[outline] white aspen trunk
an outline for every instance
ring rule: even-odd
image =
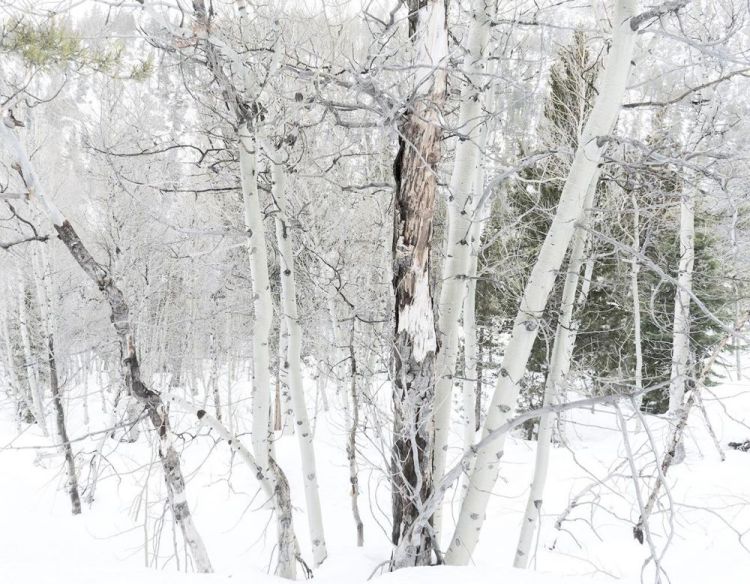
[[[239,151],[245,227],[248,233],[248,247],[254,298],[253,358],[254,362],[253,373],[252,425],[251,440],[254,454],[258,464],[267,477],[271,471],[269,459],[270,445],[270,398],[271,394],[270,373],[270,336],[272,323],[273,305],[269,282],[265,232],[257,185],[257,161],[256,140],[245,123],[239,129]]]
[[[730,238],[732,253],[734,261],[735,281],[734,287],[735,295],[737,299],[735,303],[735,316],[738,320],[741,315],[741,308],[740,291],[738,281],[739,276],[738,271],[739,266],[738,261],[737,226],[739,215],[738,208],[734,206],[731,225]],[[736,368],[736,380],[739,381],[742,379],[742,365],[741,361],[742,345],[741,335],[737,334],[734,340],[735,368]]]
[[[181,467],[180,458],[175,448],[167,410],[159,395],[147,388],[141,379],[135,339],[129,320],[129,307],[122,292],[116,285],[110,273],[95,260],[71,224],[47,196],[18,137],[4,123],[0,123],[0,139],[5,143],[17,162],[30,199],[46,215],[73,258],[104,295],[110,308],[111,319],[120,344],[123,373],[129,392],[136,397],[147,414],[159,438],[159,453],[170,504],[175,520],[182,532],[185,543],[191,553],[198,572],[213,572],[206,548],[194,523],[185,492],[185,482]]]
[[[11,339],[8,323],[10,317],[9,312],[8,301],[2,304],[2,315],[3,335],[5,340],[6,358],[6,367],[9,378],[9,382],[15,395],[16,401],[16,420],[17,428],[20,433],[22,420],[27,421],[31,421],[33,413],[29,403],[30,399],[20,381],[16,367],[15,353]]]
[[[582,304],[576,301],[581,269],[584,265],[588,233],[584,228],[578,228],[573,239],[560,307],[560,313],[555,336],[551,360],[546,381],[543,403],[544,408],[556,403],[569,369],[578,328],[573,319],[574,308],[580,308]],[[530,560],[530,552],[535,533],[540,522],[544,491],[548,472],[554,421],[554,414],[545,413],[540,416],[534,472],[514,560],[514,568],[527,568]],[[598,182],[598,172],[588,190],[584,213],[591,207]]]
[[[677,419],[684,402],[685,385],[689,375],[690,335],[690,296],[692,289],[692,276],[694,261],[694,198],[692,194],[685,192],[681,195],[680,208],[680,237],[679,248],[680,254],[675,299],[673,333],[673,345],[669,403],[669,414],[673,419]]]
[[[324,412],[329,412],[329,406],[327,394],[327,389],[328,375],[323,372],[319,369],[316,379],[316,385],[317,393],[320,397],[322,407]]]
[[[50,436],[47,427],[43,388],[40,381],[36,364],[37,359],[32,350],[29,323],[29,315],[26,302],[26,277],[19,268],[18,275],[18,282],[19,326],[21,337],[27,378],[37,423],[45,437]]]
[[[467,80],[462,89],[457,130],[461,135],[455,149],[455,160],[450,182],[447,210],[447,244],[438,309],[438,329],[441,347],[436,364],[436,392],[434,409],[435,441],[433,468],[434,479],[439,481],[444,475],[451,418],[452,398],[458,348],[458,328],[467,287],[467,276],[471,267],[471,234],[477,201],[476,190],[477,169],[480,165],[480,133],[484,123],[482,111],[485,93],[481,89],[484,84],[485,54],[489,38],[491,1],[487,0],[472,0],[472,19],[464,48],[466,52],[461,71]],[[440,533],[441,514],[437,513],[434,521],[436,534]]]
[[[289,335],[287,319],[283,316],[284,307],[280,306],[279,311],[280,315],[278,328],[279,334],[278,345],[276,386],[274,418],[273,422],[275,431],[280,431],[284,437],[295,434],[293,406],[291,402],[289,379]]]
[[[637,0],[616,0],[613,23],[615,27],[612,44],[601,79],[599,91],[575,154],[553,221],[525,288],[510,340],[506,348],[494,395],[489,408],[483,431],[485,437],[509,419],[516,407],[520,380],[526,367],[532,347],[538,333],[539,322],[575,229],[575,222],[581,215],[590,184],[595,178],[605,144],[603,138],[609,135],[615,125],[625,91],[634,51],[637,26],[633,26]],[[485,516],[488,501],[498,476],[500,459],[503,455],[505,438],[504,434],[479,450],[472,475],[469,490],[462,506],[455,532],[445,558],[448,564],[464,565],[469,562],[478,541]]]
[[[218,365],[218,355],[216,334],[212,332],[209,335],[209,377],[205,387],[205,394],[204,405],[209,401],[209,396],[213,396],[215,415],[218,421],[222,422],[221,407],[221,402],[219,392],[219,385],[218,380],[219,376]],[[170,391],[174,389],[178,385],[173,385],[170,379]]]
[[[287,370],[287,381],[296,425],[295,430],[300,450],[309,530],[313,551],[313,560],[316,568],[326,559],[327,554],[320,501],[312,430],[310,424],[304,392],[301,362],[302,333],[298,313],[294,259],[290,229],[285,207],[286,195],[286,174],[283,165],[272,160],[273,195],[278,208],[275,217],[277,242],[281,266],[281,309],[288,335],[286,356],[284,364]]]
[[[347,456],[349,464],[349,473],[351,489],[351,507],[357,535],[357,546],[361,548],[364,544],[364,527],[359,509],[358,498],[360,494],[359,485],[356,438],[359,430],[359,395],[357,389],[357,364],[354,346],[355,321],[353,319],[351,328],[349,346],[350,371],[351,377],[352,421],[350,428],[348,429]]]
[[[469,239],[471,250],[470,263],[467,278],[463,312],[465,378],[462,385],[463,437],[462,452],[466,451],[475,441],[481,411],[480,400],[481,384],[479,378],[481,374],[478,364],[480,357],[476,321],[476,298],[478,258],[484,228],[491,212],[491,204],[488,200],[482,208],[475,209]],[[483,193],[485,174],[483,164],[478,164],[474,189],[477,194]],[[488,127],[483,127],[479,140],[480,152],[485,149]],[[460,491],[462,499],[468,489],[468,473],[463,475]]]
[[[638,277],[640,269],[640,262],[635,254],[632,259],[632,265],[630,277],[630,286],[633,305],[634,339],[635,359],[634,386],[635,397],[633,402],[640,413],[643,398],[642,394],[643,382],[643,367],[641,321]],[[640,212],[635,194],[631,194],[633,209],[633,245],[636,252],[640,251]],[[641,430],[640,416],[636,413],[636,432]]]

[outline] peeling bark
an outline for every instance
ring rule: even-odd
[[[400,148],[393,166],[396,183],[393,243],[393,284],[395,295],[395,326],[392,359],[394,424],[391,468],[393,517],[392,540],[397,547],[391,561],[391,569],[431,564],[435,544],[430,526],[414,525],[423,504],[432,493],[434,372],[436,354],[438,350],[430,273],[430,257],[433,229],[433,217],[437,184],[436,168],[441,156],[440,109],[445,98],[446,74],[440,68],[448,54],[445,7],[442,0],[410,4],[411,9],[418,9],[414,41],[417,47],[417,65],[428,66],[429,72],[400,126]]]

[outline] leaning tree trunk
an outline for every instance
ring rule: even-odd
[[[573,319],[573,315],[581,270],[584,265],[588,231],[580,227],[576,232],[572,246],[562,296],[551,361],[547,376],[543,401],[543,407],[551,406],[558,401],[564,379],[568,372],[577,335],[578,328]],[[540,416],[534,472],[514,560],[514,568],[528,568],[532,542],[541,518],[544,491],[548,472],[554,417],[553,413],[547,412]],[[598,181],[594,178],[591,183],[584,209],[590,209]],[[585,301],[588,283],[584,280],[581,300]],[[580,309],[582,302],[576,307]]]
[[[396,547],[391,562],[391,569],[431,564],[435,541],[430,525],[414,524],[424,503],[433,491],[433,417],[435,359],[438,350],[430,273],[430,255],[433,232],[433,217],[437,184],[436,168],[441,156],[441,138],[440,113],[446,90],[446,74],[442,68],[447,57],[447,38],[445,4],[442,0],[408,3],[411,11],[409,30],[417,48],[416,63],[418,76],[416,94],[400,125],[399,150],[393,167],[396,182],[393,243],[393,285],[395,293],[395,325],[392,358],[394,424],[392,454],[392,497],[393,517],[392,540]]]
[[[75,260],[90,279],[94,282],[109,304],[111,320],[119,341],[125,382],[129,391],[140,403],[157,432],[159,439],[159,456],[162,464],[170,505],[176,522],[179,526],[199,572],[211,572],[212,568],[205,546],[194,524],[185,493],[185,483],[181,468],[179,456],[174,446],[167,410],[160,396],[147,388],[141,380],[135,340],[129,318],[129,308],[123,293],[117,286],[108,270],[95,260],[69,221],[47,196],[18,137],[4,124],[0,123],[0,138],[6,143],[19,165],[22,178],[29,192],[29,197],[48,217],[59,237]]]
[[[483,435],[487,436],[509,419],[516,406],[519,389],[518,381],[523,376],[547,301],[575,229],[575,223],[583,210],[589,186],[596,176],[606,140],[615,124],[625,92],[635,45],[637,25],[634,19],[636,0],[617,0],[614,17],[615,31],[596,100],[584,130],[560,198],[556,213],[524,291],[509,343],[506,348],[496,387],[483,430]],[[464,499],[455,532],[446,555],[446,562],[452,564],[468,564],[476,546],[485,517],[487,505],[499,472],[499,462],[503,455],[505,438],[505,433],[479,449],[471,479],[469,491]]]
[[[273,182],[273,194],[277,205],[276,222],[276,233],[281,265],[281,306],[288,336],[287,351],[284,359],[284,363],[294,417],[296,421],[295,431],[298,441],[300,452],[309,529],[313,550],[314,565],[319,566],[326,559],[327,554],[320,501],[313,438],[304,392],[301,362],[302,333],[298,313],[294,259],[289,222],[285,209],[286,193],[286,178],[283,163],[271,160]]]

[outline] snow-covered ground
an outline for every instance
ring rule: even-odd
[[[238,459],[233,461],[226,446],[174,411],[177,430],[185,432],[184,469],[189,480],[188,493],[196,521],[208,547],[216,574],[205,576],[185,572],[185,554],[177,534],[177,555],[158,465],[149,464],[156,455],[143,434],[135,444],[106,440],[101,477],[93,503],[85,502],[82,516],[70,516],[60,456],[49,444],[34,427],[19,435],[7,404],[0,404],[0,563],[0,584],[208,584],[280,582],[269,575],[275,530],[253,477]],[[360,461],[361,509],[365,525],[365,548],[357,548],[351,514],[343,419],[335,410],[317,419],[316,445],[329,559],[314,574],[320,584],[363,584],[373,572],[382,584],[497,583],[525,584],[639,582],[649,548],[633,539],[632,528],[639,516],[632,477],[624,459],[623,436],[611,407],[572,412],[567,435],[571,447],[554,449],[533,572],[510,569],[532,469],[535,444],[514,438],[509,440],[506,457],[472,568],[429,568],[379,575],[378,567],[388,558],[388,486],[381,471],[382,455],[375,444],[366,444]],[[668,544],[662,563],[674,584],[746,583],[750,577],[750,540],[741,536],[750,528],[750,454],[726,449],[726,461],[721,462],[698,409],[692,412],[685,462],[670,471],[672,513],[664,509],[651,520],[657,550]],[[750,383],[727,381],[709,390],[720,400],[705,394],[708,414],[722,444],[750,439]],[[296,509],[295,525],[304,557],[310,557],[296,441],[289,435],[277,440],[277,455],[290,478]],[[646,496],[656,470],[647,432],[628,432],[642,477],[640,486]],[[82,487],[88,485],[89,461],[99,441],[99,434],[75,441]],[[558,531],[553,524],[577,493],[599,480],[604,482],[584,495]],[[88,430],[93,433],[109,424],[95,393],[91,399],[92,422]],[[232,388],[239,407],[237,421],[241,433],[247,430],[242,421],[248,406],[246,385]],[[72,400],[68,413],[74,438],[83,435],[79,400]],[[646,421],[657,444],[662,445],[665,421],[649,416]],[[654,582],[651,563],[644,572],[645,582]],[[449,527],[453,520],[449,509],[443,522]]]

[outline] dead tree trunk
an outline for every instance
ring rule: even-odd
[[[394,421],[392,456],[392,503],[393,513],[392,542],[397,546],[391,561],[391,569],[431,564],[435,544],[431,524],[414,523],[433,489],[432,473],[434,434],[432,415],[434,400],[434,373],[437,350],[436,327],[430,271],[430,257],[437,178],[435,170],[441,155],[440,108],[445,98],[446,75],[440,68],[447,54],[447,40],[445,6],[443,0],[409,2],[411,14],[409,28],[417,49],[417,72],[428,70],[427,76],[418,81],[415,97],[400,126],[399,150],[393,167],[396,184],[393,247],[393,285],[395,293],[395,327],[392,357]]]

